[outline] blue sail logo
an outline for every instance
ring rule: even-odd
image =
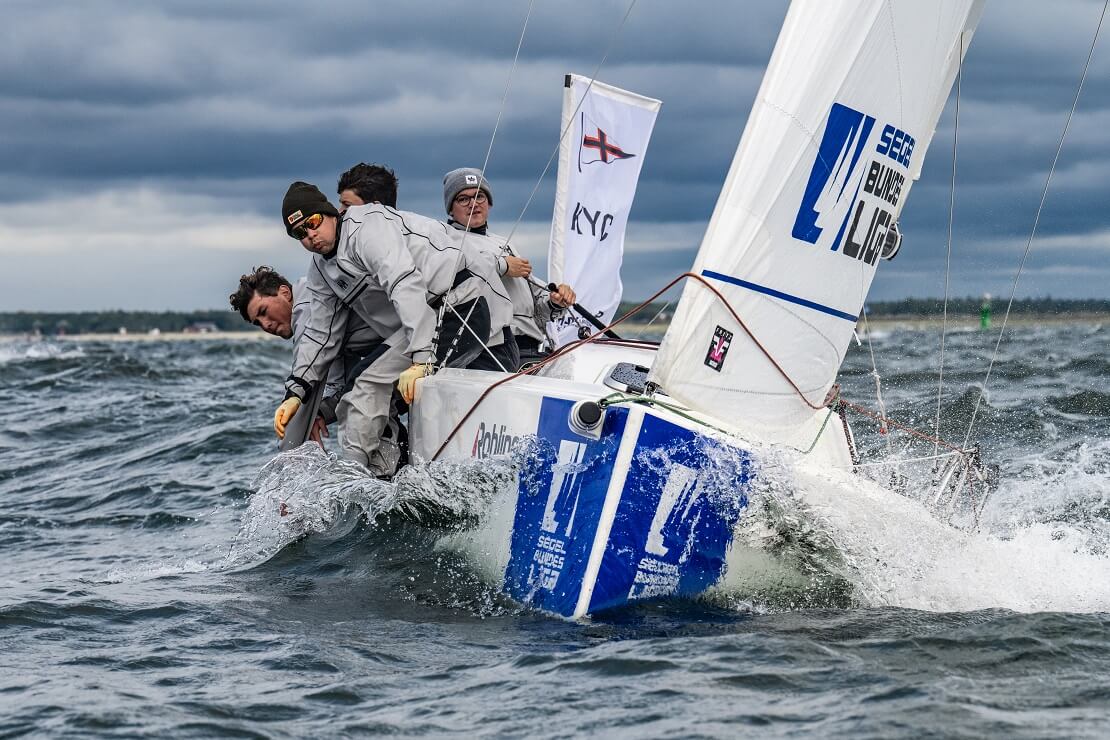
[[[862,181],[863,171],[857,168],[876,119],[836,102],[831,108],[825,130],[792,231],[792,237],[815,245],[825,229],[817,224],[825,211],[845,212],[830,249],[836,251],[839,247]]]

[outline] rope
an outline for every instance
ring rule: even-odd
[[[1020,277],[1031,249],[1050,185],[1079,100],[1110,0],[1105,0],[1091,44],[1079,83],[1046,180],[1031,232],[1013,282],[1011,293],[1001,327],[980,393],[976,401],[963,445],[966,448],[977,418],[977,414],[998,355],[1000,344],[1006,328]]]
[[[684,279],[693,279],[707,287],[722,303],[751,340],[808,406],[814,410],[824,408],[811,403],[779,364],[755,337],[728,302],[715,287],[699,275],[688,272],[676,277],[653,295],[630,310],[602,330],[567,345],[524,370],[520,370],[493,383],[485,389],[467,412],[455,425],[433,455],[432,460],[438,459],[455,435],[494,389],[522,375],[535,373],[541,368],[587,344],[602,339],[605,331],[613,329],[640,311],[680,281]],[[817,435],[817,439],[822,434],[833,411],[843,408],[847,408],[916,437],[946,448],[957,454],[966,455],[964,450],[940,439],[926,434],[887,418],[884,414],[877,414],[861,406],[840,399],[834,401]],[[727,434],[728,432],[694,417],[675,407],[655,399],[650,399],[651,403],[657,404],[691,420]],[[803,454],[812,450],[816,444],[816,439]]]
[[[945,269],[943,314],[940,343],[937,399],[934,432],[937,437],[940,433],[940,424],[944,373],[945,345],[947,318],[947,306],[950,289],[950,271],[952,251],[955,198],[958,142],[959,118],[962,87],[962,66],[964,54],[964,36],[965,32],[961,32],[960,43],[959,65],[956,84],[957,88],[952,150],[952,157],[947,235],[947,245]],[[934,456],[938,453],[934,448]]]
[[[924,433],[873,412],[861,406],[856,405],[842,399],[839,402],[842,407],[850,409],[856,412],[928,442],[932,442],[936,445],[944,447],[958,454],[966,454],[965,450],[942,440],[938,437]]]
[[[712,429],[728,436],[732,436],[731,432],[708,422],[688,412],[682,407],[653,398],[641,395],[630,395],[622,393],[614,393],[599,400],[599,405],[603,408],[624,403],[635,403],[661,407],[681,417]]]
[[[782,376],[807,406],[816,411],[824,407],[811,403],[792,379],[759,341],[720,292],[703,277],[690,272],[686,272],[676,277],[650,297],[601,330],[583,339],[570,343],[542,360],[530,366],[527,370],[519,371],[499,380],[487,387],[471,407],[450,432],[434,454],[431,460],[436,460],[450,441],[490,393],[496,388],[524,374],[534,373],[546,365],[584,345],[599,339],[605,332],[613,329],[641,310],[680,281],[684,279],[692,279],[702,284],[718,298],[755,345]]]
[[[654,295],[628,312],[603,330],[566,345],[527,368],[502,378],[485,389],[466,413],[451,430],[432,456],[433,460],[440,458],[449,443],[486,398],[496,387],[501,386],[519,376],[535,373],[538,369],[554,362],[559,358],[574,351],[579,347],[590,343],[603,336],[605,332],[625,322],[627,318],[635,314],[660,295],[667,292],[676,283],[686,276],[698,277],[692,273],[683,273],[670,282]]]
[[[618,392],[600,399],[598,403],[602,408],[623,403],[635,403],[660,407],[665,409],[683,418],[719,432],[730,437],[736,436],[735,433],[710,423],[699,417],[689,413],[682,407],[662,401],[657,398],[640,395],[630,395]],[[805,449],[789,446],[802,454],[809,454],[815,448],[831,417],[837,410],[831,405],[827,414],[810,445]]]
[[[877,466],[898,465],[907,464],[917,462],[922,462],[948,458],[956,456],[963,453],[949,452],[945,453],[912,458],[876,461],[864,463],[855,463],[856,467],[866,467]]]
[[[806,450],[801,450],[802,454],[809,454],[816,446],[816,445],[824,431],[830,419],[835,412],[835,407],[831,406],[815,436],[813,441]]]

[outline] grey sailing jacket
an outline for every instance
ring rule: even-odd
[[[457,231],[466,234],[465,241],[490,254],[497,258],[497,271],[512,302],[513,316],[511,327],[513,334],[531,338],[541,343],[547,340],[546,328],[548,323],[562,315],[564,309],[550,303],[548,299],[550,292],[532,285],[524,278],[507,277],[507,263],[503,257],[513,254],[505,238],[487,231],[483,234],[473,231],[467,232],[461,223],[454,221],[448,223]]]
[[[345,335],[341,343],[338,357],[331,363],[327,374],[321,412],[329,423],[335,420],[334,411],[345,384],[348,367],[347,358],[365,354],[386,338],[366,324],[356,313],[348,316]],[[291,321],[295,353],[309,323],[311,296],[307,288],[307,277],[302,277],[294,283]]]
[[[286,383],[287,394],[304,398],[339,352],[352,314],[415,362],[432,362],[437,313],[429,304],[456,304],[485,296],[491,314],[491,338],[502,339],[502,330],[512,322],[512,303],[498,274],[496,257],[462,241],[460,233],[445,224],[423,216],[377,204],[350,207],[340,219],[336,248],[329,256],[314,255],[305,286],[309,300],[309,313],[303,334],[296,347],[292,371]],[[456,277],[463,270],[468,278],[456,285]]]

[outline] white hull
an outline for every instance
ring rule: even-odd
[[[440,458],[481,458],[508,453],[520,439],[534,435],[537,444],[520,472],[517,485],[471,535],[453,537],[443,545],[464,548],[490,578],[500,580],[505,592],[519,601],[562,616],[575,617],[651,597],[699,594],[719,583],[725,571],[735,525],[744,510],[758,466],[737,428],[713,428],[656,405],[626,402],[607,406],[595,431],[585,431],[569,422],[576,401],[597,401],[626,386],[610,379],[614,372],[627,381],[629,366],[621,374],[618,362],[647,367],[653,358],[652,348],[613,344],[581,347],[548,371],[566,378],[521,376],[491,391],[451,438]],[[429,460],[463,417],[501,374],[448,370],[421,381],[409,418],[412,452]],[[850,453],[838,418],[823,426],[826,413],[818,413],[808,443],[817,439],[809,458],[824,465],[851,467]]]

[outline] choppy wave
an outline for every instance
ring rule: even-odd
[[[391,481],[378,480],[360,465],[328,455],[318,445],[306,445],[281,454],[262,467],[252,485],[254,492],[242,517],[239,531],[226,557],[225,568],[249,567],[269,559],[289,544],[315,534],[326,533],[355,513],[369,524],[390,515],[427,525],[459,527],[474,523],[485,515],[497,492],[515,483],[515,466],[511,460],[417,462],[401,470]]]
[[[5,365],[13,363],[61,359],[73,359],[85,357],[85,353],[79,346],[65,345],[44,341],[31,341],[18,340],[0,342],[0,365]]]

